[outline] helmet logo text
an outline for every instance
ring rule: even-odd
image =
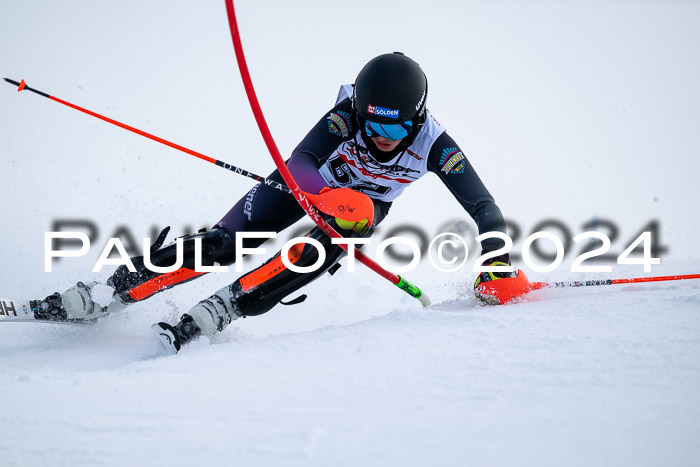
[[[425,89],[418,103],[416,104],[415,109],[417,112],[421,108],[424,102],[426,95]]]
[[[399,110],[395,110],[383,108],[383,107],[368,105],[367,108],[367,113],[370,114],[389,118],[398,119],[399,117]]]

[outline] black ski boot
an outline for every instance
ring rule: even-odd
[[[165,348],[174,354],[178,352],[183,345],[195,340],[202,334],[201,330],[194,321],[192,317],[187,314],[183,314],[178,324],[174,327],[167,323],[160,322],[152,326],[153,331]]]
[[[114,295],[113,287],[95,282],[87,283],[79,282],[75,285],[61,294],[57,292],[41,300],[30,300],[31,309],[34,313],[35,319],[39,320],[71,322],[71,323],[92,324],[97,322],[98,318],[105,316],[111,312],[123,310],[127,304]],[[93,300],[93,294],[96,290],[99,296],[101,296],[103,304],[105,296],[112,297],[112,301],[107,305],[101,305]]]

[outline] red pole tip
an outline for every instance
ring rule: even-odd
[[[25,89],[26,85],[25,81],[22,78],[20,85],[18,87],[18,92],[19,92]]]

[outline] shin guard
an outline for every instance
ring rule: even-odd
[[[196,278],[205,273],[195,271],[195,239],[200,237],[202,252],[202,266],[211,266],[216,264],[227,265],[233,263],[235,256],[235,244],[233,239],[225,229],[216,229],[206,232],[183,236],[183,251],[184,255],[183,266],[171,273],[159,273],[152,271],[145,266],[143,256],[130,258],[137,272],[132,272],[124,265],[120,266],[108,280],[107,284],[115,289],[115,292],[124,303],[132,303],[143,300],[159,292]],[[165,267],[174,264],[176,260],[176,242],[160,249],[168,229],[167,228],[161,234],[156,242],[151,248],[151,262],[154,266]]]

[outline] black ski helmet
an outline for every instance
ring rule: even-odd
[[[392,124],[402,121],[412,121],[413,127],[411,134],[400,144],[399,151],[404,150],[412,143],[425,121],[426,115],[427,79],[419,64],[399,51],[378,56],[371,60],[362,68],[355,81],[353,95],[353,106],[358,123],[362,118],[379,123]],[[370,143],[363,133],[363,138],[371,150],[374,145]],[[371,152],[377,155],[377,150]],[[389,154],[380,154],[385,157]]]

